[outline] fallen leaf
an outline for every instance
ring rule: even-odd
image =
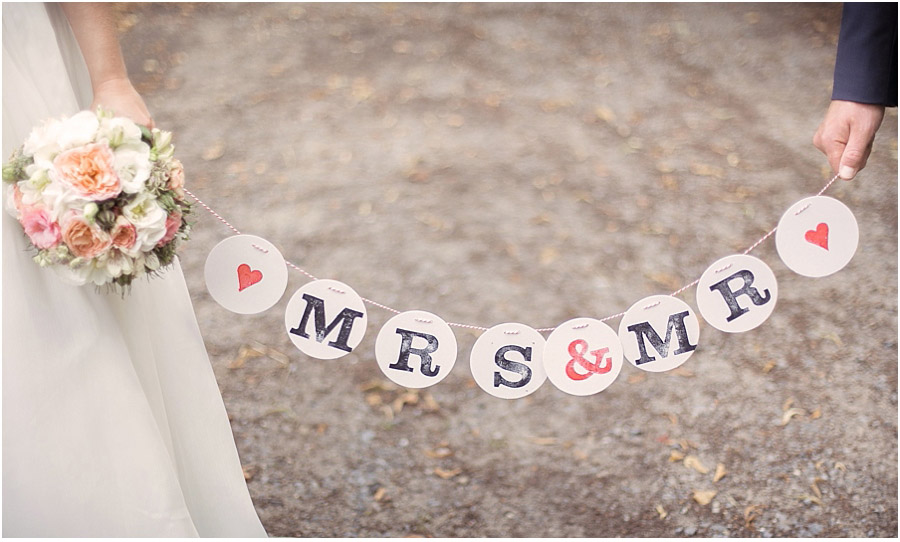
[[[663,272],[659,272],[655,273],[646,273],[646,277],[654,282],[659,284],[669,289],[677,289],[682,285],[681,280],[677,277],[671,274]]]
[[[206,161],[211,161],[216,160],[224,156],[225,152],[225,142],[221,140],[218,140],[209,147],[204,150],[201,156]]]
[[[448,448],[444,447],[440,447],[434,450],[424,450],[424,454],[428,457],[434,459],[441,459],[452,456],[453,452]]]
[[[744,509],[745,528],[750,529],[752,522],[759,516],[758,511],[763,507],[760,505],[750,505]]]
[[[458,114],[452,114],[448,116],[448,117],[446,122],[448,126],[456,128],[462,127],[465,123],[464,117]]]
[[[724,178],[724,171],[721,167],[700,163],[692,163],[689,168],[691,173],[700,176],[706,176],[718,178]]]
[[[716,495],[718,493],[715,491],[702,491],[694,490],[692,497],[698,504],[705,506],[709,504]]]
[[[819,506],[825,506],[821,499],[813,495],[804,494],[797,497],[798,500],[811,502]]]
[[[832,332],[824,335],[823,338],[831,340],[838,348],[843,347],[843,343],[839,336],[836,334]]]
[[[689,468],[691,468],[702,474],[707,474],[709,471],[709,469],[705,467],[699,459],[699,458],[693,455],[689,455],[684,458],[684,465]]]
[[[383,401],[381,395],[375,392],[366,394],[365,399],[366,403],[371,406],[376,406],[381,405]]]
[[[770,360],[763,366],[762,370],[764,374],[767,374],[773,370],[776,366],[777,365],[775,361]]]
[[[247,465],[242,467],[242,470],[245,481],[251,481],[255,476],[259,470],[257,466],[253,465]]]
[[[781,426],[786,426],[791,420],[795,416],[800,415],[804,415],[805,411],[802,409],[794,407],[789,409],[785,411],[782,417]]]
[[[841,462],[835,462],[834,467],[839,470],[840,470],[845,473],[846,473],[847,469],[845,465]]]
[[[594,113],[598,119],[609,124],[614,124],[616,120],[616,114],[609,108],[605,106],[599,106],[595,108]]]
[[[656,505],[656,510],[659,515],[659,517],[661,520],[666,518],[668,514],[664,508],[659,504]]]
[[[548,446],[555,445],[559,442],[557,438],[549,437],[533,437],[529,439],[532,443],[543,446]]]
[[[424,401],[424,408],[426,411],[433,412],[440,410],[440,406],[439,405],[434,398],[430,393],[426,392],[423,397]]]
[[[819,499],[823,497],[820,489],[818,486],[818,482],[823,481],[825,481],[823,479],[819,478],[815,478],[813,482],[810,485],[810,487]]]
[[[450,470],[446,470],[441,468],[437,468],[433,471],[436,475],[445,480],[450,479],[462,473],[462,469],[457,468]]]
[[[385,500],[387,495],[386,496],[387,492],[384,487],[379,487],[376,491],[373,497],[376,502],[381,502]]]
[[[560,255],[558,249],[552,246],[548,246],[542,248],[540,252],[539,259],[539,263],[544,266],[547,266],[552,264],[559,259]]]
[[[324,434],[327,430],[328,426],[328,424],[324,423],[320,423],[315,426],[316,433],[322,435],[320,434]]]
[[[633,374],[628,377],[627,382],[630,384],[636,384],[642,382],[646,380],[647,376],[644,372],[637,374]]]
[[[669,462],[675,462],[683,460],[685,458],[685,454],[683,452],[676,450],[671,450],[669,458]]]
[[[266,349],[266,353],[269,358],[279,363],[284,366],[290,365],[290,358],[283,353],[270,347]]]
[[[402,411],[403,407],[408,404],[414,405],[418,404],[419,398],[417,392],[408,392],[401,395],[394,400],[392,404],[392,407],[395,413],[398,414]]]
[[[382,380],[372,380],[362,384],[358,387],[359,391],[365,392],[370,391],[393,391],[397,389],[397,386],[390,382]]]
[[[248,346],[242,346],[239,351],[238,355],[228,366],[229,369],[236,369],[242,367],[248,359],[265,356],[265,354],[262,350]]]
[[[690,378],[695,376],[695,373],[683,367],[679,367],[669,372],[672,374],[686,378]]]
[[[727,473],[725,466],[721,463],[717,464],[717,465],[713,480],[715,482],[719,482]]]
[[[822,415],[821,409],[819,408],[818,408],[812,412],[810,416],[810,419],[814,420],[820,418]]]

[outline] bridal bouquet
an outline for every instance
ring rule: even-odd
[[[51,266],[72,283],[127,287],[136,277],[154,273],[173,262],[176,248],[188,235],[190,226],[186,219],[191,207],[185,196],[183,166],[174,156],[171,133],[155,129],[149,130],[124,117],[116,117],[99,109],[95,112],[83,111],[67,119],[52,119],[35,128],[24,143],[3,167],[3,180],[9,183],[7,209],[20,223],[37,254],[33,259],[42,267]]]

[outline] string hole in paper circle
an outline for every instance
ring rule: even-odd
[[[431,386],[443,380],[451,371],[456,362],[457,350],[457,341],[449,325],[439,317],[424,311],[407,311],[392,317],[381,329],[376,339],[375,348],[376,360],[381,371],[392,381],[406,388],[423,388]]]
[[[857,250],[859,233],[857,222],[851,210],[839,200],[823,196],[814,196],[800,201],[791,206],[780,219],[776,233],[776,246],[779,256],[788,268],[801,275],[811,277],[824,277],[839,271],[849,263]]]
[[[483,333],[474,344],[470,357],[470,368],[474,379],[481,389],[493,396],[505,399],[515,399],[527,396],[539,389],[547,377],[542,359],[545,341],[540,333],[526,325],[515,323],[504,323],[493,327]]]
[[[283,297],[288,281],[288,272],[285,261],[276,247],[264,239],[255,236],[242,234],[226,238],[215,246],[207,257],[204,269],[204,274],[207,288],[214,300],[230,311],[241,314],[257,314],[274,306]]]
[[[779,292],[775,275],[766,263],[752,256],[739,254],[725,257],[712,264],[702,275],[697,285],[696,298],[699,312],[708,323],[719,330],[731,333],[745,332],[758,327],[773,313]]]
[[[336,359],[348,354],[359,345],[365,333],[367,324],[367,315],[364,303],[358,294],[346,284],[332,280],[322,279],[309,282],[297,290],[291,298],[286,309],[284,323],[291,342],[302,352],[313,358],[322,359]]]
[[[611,385],[619,375],[623,364],[623,352],[620,340],[615,331],[603,322],[590,318],[577,318],[559,325],[547,338],[544,350],[544,365],[548,378],[557,388],[566,393],[577,396],[585,396],[599,393]]]
[[[620,323],[618,334],[623,350],[624,357],[633,365],[645,371],[656,372],[669,371],[682,365],[696,350],[699,339],[699,321],[693,310],[684,302],[674,297],[666,295],[656,295],[640,300],[627,310]]]

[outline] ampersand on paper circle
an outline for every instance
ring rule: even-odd
[[[607,355],[610,348],[606,347],[591,351],[590,354],[595,357],[596,362],[592,363],[583,357],[589,348],[587,341],[581,339],[577,339],[569,343],[568,352],[571,357],[565,369],[567,377],[575,381],[579,381],[584,380],[596,374],[607,374],[612,368],[612,359]],[[587,371],[586,373],[580,373],[575,370],[576,364]]]
[[[593,395],[605,389],[615,381],[623,365],[622,347],[617,334],[606,323],[590,318],[576,318],[558,326],[547,339],[544,350],[544,366],[548,377],[554,385],[562,391],[577,396]]]

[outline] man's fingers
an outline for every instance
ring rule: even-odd
[[[871,139],[868,134],[861,130],[852,130],[847,142],[840,157],[838,168],[835,168],[841,178],[845,180],[850,180],[854,178],[858,171],[864,167],[871,149]]]

